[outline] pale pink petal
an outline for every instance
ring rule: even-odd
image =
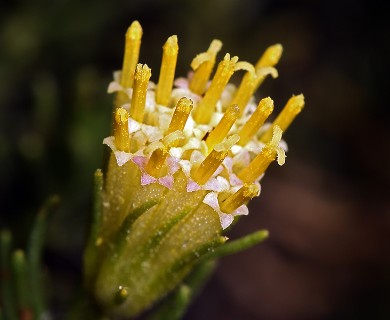
[[[168,188],[168,189],[172,189],[174,181],[174,180],[173,176],[169,175],[163,177],[158,179],[158,182],[159,184],[164,186]]]
[[[153,177],[146,173],[143,173],[141,176],[141,185],[147,185],[153,183],[154,183],[158,180],[157,179]]]

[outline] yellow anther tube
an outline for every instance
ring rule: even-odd
[[[254,112],[238,133],[240,137],[238,144],[244,147],[249,141],[257,132],[271,113],[272,113],[274,106],[273,100],[269,97],[261,99],[255,111]]]
[[[276,65],[279,61],[281,57],[283,50],[283,48],[281,44],[276,44],[267,48],[256,64],[255,67],[257,69],[264,67],[272,67]]]
[[[176,65],[178,54],[178,40],[176,35],[172,35],[174,36],[169,37],[163,47],[163,54],[160,72],[159,79],[157,86],[156,93],[156,102],[161,105],[168,106],[170,100],[174,78]]]
[[[142,123],[143,121],[145,108],[146,96],[147,89],[149,80],[151,76],[151,70],[146,64],[142,65],[143,64],[138,64],[136,68],[135,75],[133,90],[131,105],[130,110],[130,117],[135,120]]]
[[[222,118],[216,127],[211,131],[206,140],[206,144],[210,153],[212,149],[213,149],[215,145],[223,141],[224,138],[226,137],[234,123],[239,117],[240,111],[237,105],[232,105],[227,109]]]
[[[193,107],[193,103],[192,100],[185,97],[182,97],[178,102],[172,117],[170,124],[166,133],[167,134],[169,134],[173,132],[178,130],[181,131],[184,129],[185,125]]]
[[[240,189],[233,194],[228,197],[220,203],[220,207],[221,211],[227,213],[231,213],[242,205],[245,204],[254,197],[258,195],[259,191],[259,187],[255,184],[244,184]]]
[[[129,152],[130,150],[130,140],[128,128],[128,121],[129,115],[127,111],[123,108],[119,108],[115,110],[114,121],[114,129],[115,145],[117,149],[117,150],[122,151]]]
[[[205,184],[212,176],[221,164],[228,154],[228,151],[219,151],[213,150],[203,161],[198,168],[192,169],[191,176],[194,181],[200,185]]]
[[[215,75],[210,85],[203,98],[194,112],[194,119],[199,123],[204,124],[208,124],[214,111],[217,103],[220,97],[230,78],[235,70],[235,65],[238,61],[238,57],[230,58],[230,54],[226,54],[223,60],[219,64]]]
[[[301,93],[300,95],[294,96],[289,99],[287,103],[283,109],[274,121],[269,129],[265,132],[261,138],[262,143],[267,143],[271,139],[273,132],[273,126],[279,126],[284,133],[295,118],[301,111],[303,108],[305,103],[304,101],[304,97]]]
[[[138,62],[141,42],[142,34],[143,33],[142,28],[138,21],[134,21],[127,30],[126,35],[125,49],[123,63],[122,72],[121,76],[120,83],[123,87],[128,88],[132,87],[134,76],[135,69]]]
[[[145,169],[148,174],[152,176],[157,178],[161,176],[162,170],[164,168],[165,162],[166,159],[169,154],[169,148],[168,148],[164,146],[158,148],[153,151],[147,164]]]
[[[268,167],[276,158],[280,149],[278,145],[281,139],[282,131],[277,125],[273,129],[273,138],[268,144],[264,146],[260,153],[252,160],[250,164],[239,172],[238,177],[240,179],[245,183],[252,183],[264,173]]]

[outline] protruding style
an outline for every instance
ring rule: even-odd
[[[190,81],[189,87],[191,91],[199,95],[203,95],[205,91],[216,60],[216,57],[222,46],[222,41],[214,39],[211,44],[207,51],[197,55],[193,60],[191,64],[192,69],[195,71]]]

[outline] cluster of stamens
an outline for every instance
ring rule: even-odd
[[[281,166],[284,162],[285,156],[282,139],[282,134],[305,105],[303,95],[293,96],[273,122],[264,125],[274,108],[273,100],[268,97],[261,99],[258,104],[254,103],[254,94],[267,76],[277,77],[275,66],[281,57],[282,46],[278,44],[268,48],[255,65],[246,62],[238,61],[238,57],[226,54],[217,67],[214,76],[211,78],[217,55],[223,44],[218,40],[213,40],[208,50],[196,56],[190,65],[194,70],[187,79],[181,78],[174,80],[178,51],[178,36],[171,36],[164,45],[161,67],[157,85],[151,82],[151,69],[145,64],[138,64],[142,33],[141,25],[135,20],[127,31],[123,68],[109,88],[109,92],[116,92],[113,137],[105,138],[105,142],[113,149],[119,167],[128,161],[136,163],[142,172],[141,184],[159,183],[170,189],[178,170],[184,172],[188,181],[186,192],[205,190],[216,194],[217,203],[210,204],[224,215],[233,213],[260,192],[259,180],[272,162],[276,159]],[[237,88],[228,82],[237,70],[244,70],[245,73],[240,84]]]

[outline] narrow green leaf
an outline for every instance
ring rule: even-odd
[[[247,249],[263,241],[268,237],[269,233],[267,230],[261,230],[233,241],[229,241],[224,244],[205,254],[202,258],[202,260],[214,259],[233,254]]]
[[[195,269],[174,292],[161,302],[159,306],[148,316],[147,320],[177,320],[182,318],[187,310],[191,303],[208,280],[214,271],[216,266],[216,262],[212,260],[206,261],[195,268]]]
[[[30,289],[32,293],[32,306],[36,318],[40,317],[44,311],[45,307],[44,302],[44,295],[42,285],[41,261],[44,239],[47,227],[48,221],[60,201],[58,196],[55,195],[48,199],[39,212],[34,223],[27,251],[27,258],[30,283]]]
[[[99,234],[101,229],[102,213],[102,209],[103,197],[102,193],[103,189],[103,174],[101,169],[97,169],[95,172],[94,177],[93,203],[93,214],[90,235],[91,240],[94,244]]]
[[[96,169],[94,176],[93,205],[92,219],[87,244],[84,253],[84,280],[87,287],[90,286],[95,276],[97,271],[96,265],[96,261],[100,257],[99,253],[100,249],[95,245],[101,230],[102,219],[103,187],[103,174],[101,169]]]
[[[1,268],[0,273],[1,279],[0,286],[1,284],[2,307],[4,308],[3,315],[5,319],[13,320],[17,320],[17,312],[14,293],[11,280],[11,274],[10,255],[12,244],[12,238],[11,233],[7,230],[2,230],[0,237],[0,256]]]
[[[31,303],[30,304],[31,298],[31,292],[29,287],[27,271],[27,264],[24,252],[21,250],[16,250],[13,254],[12,258],[13,270],[15,281],[16,294],[17,302],[19,313],[25,315],[25,316],[30,315],[29,319],[32,318],[32,310],[30,309]]]
[[[182,283],[179,287],[157,310],[148,316],[147,320],[176,320],[181,319],[187,307],[190,302],[192,296],[190,287]]]

